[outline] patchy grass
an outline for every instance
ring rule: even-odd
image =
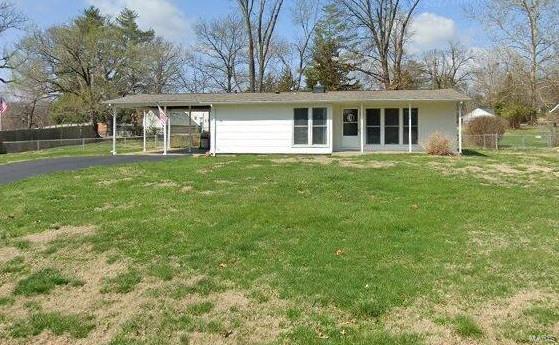
[[[559,156],[542,152],[520,154],[481,152],[466,157],[430,157],[423,155],[378,155],[343,157],[227,156],[178,159],[173,161],[98,168],[39,177],[0,187],[0,200],[11,200],[0,209],[0,253],[3,272],[0,276],[0,298],[7,298],[0,327],[0,342],[12,343],[14,335],[4,331],[40,312],[64,315],[91,315],[103,329],[93,328],[83,340],[83,344],[173,344],[189,342],[199,344],[264,344],[461,344],[528,343],[533,339],[559,337],[555,310],[559,310],[559,251],[557,206],[559,202]],[[63,287],[48,295],[10,295],[24,274],[54,266],[85,283],[78,289]],[[26,249],[13,248],[17,240],[29,243]],[[20,341],[33,344],[33,335],[24,335]]]
[[[65,334],[67,334],[74,338],[85,338],[88,334],[95,326],[91,317],[86,317],[78,315],[64,315],[57,313],[36,313],[31,315],[28,319],[20,320],[13,325],[10,332],[11,336],[18,338],[22,338],[39,335],[43,330],[48,330],[59,336]]]
[[[37,272],[36,272],[18,282],[14,290],[14,294],[28,296],[40,294],[47,294],[57,286],[66,285],[78,286],[82,284],[79,280],[69,278],[63,275],[57,270],[51,268],[47,268]]]
[[[115,277],[106,279],[103,287],[101,290],[102,293],[119,293],[124,294],[133,291],[136,286],[140,283],[142,279],[142,275],[138,272],[134,270],[129,270],[128,272],[122,273]]]

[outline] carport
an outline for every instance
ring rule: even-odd
[[[135,95],[103,102],[112,108],[112,154],[117,155],[118,149],[117,145],[118,113],[123,110],[133,110],[142,117],[143,152],[147,152],[147,127],[156,128],[162,132],[163,136],[161,155],[166,155],[170,152],[177,153],[182,153],[181,143],[189,143],[188,153],[192,152],[193,144],[197,142],[196,146],[204,148],[209,145],[212,127],[211,120],[212,104],[201,102],[195,94],[183,94],[179,95]]]

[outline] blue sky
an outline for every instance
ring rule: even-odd
[[[105,13],[111,15],[117,14],[120,9],[127,6],[137,11],[141,15],[140,23],[144,28],[152,27],[161,35],[176,42],[187,44],[194,41],[192,27],[200,18],[208,18],[220,16],[236,10],[234,0],[47,0],[13,0],[20,9],[30,18],[32,23],[40,27],[47,27],[51,25],[67,22],[78,14],[87,6],[94,5],[98,7]],[[445,45],[449,40],[459,40],[469,47],[485,47],[487,43],[486,35],[479,29],[479,25],[466,17],[462,7],[471,0],[424,0],[418,12],[414,27],[415,34],[410,48],[413,53]],[[293,0],[285,0],[285,7],[282,19],[277,33],[288,38],[292,29],[287,11]],[[20,34],[12,32],[2,38],[2,42],[14,42]]]

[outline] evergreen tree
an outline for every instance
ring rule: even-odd
[[[116,25],[118,29],[122,34],[125,39],[131,42],[136,43],[145,43],[153,41],[155,37],[154,30],[151,29],[146,31],[142,31],[139,27],[137,23],[138,15],[135,11],[128,8],[124,8],[116,19]]]
[[[324,8],[325,14],[324,18],[318,25],[315,34],[314,44],[312,48],[312,60],[309,67],[305,73],[307,87],[311,88],[320,83],[329,90],[333,91],[342,90],[354,90],[360,88],[359,82],[350,76],[353,70],[352,65],[344,55],[344,51],[349,49],[344,44],[349,41],[342,33],[346,32],[345,24],[339,20],[335,13],[335,7],[331,5]]]

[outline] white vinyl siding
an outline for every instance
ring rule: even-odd
[[[214,106],[213,115],[216,119],[215,130],[215,136],[212,140],[216,149],[216,153],[262,153],[325,154],[332,153],[332,107],[327,105],[314,106],[310,105],[295,105],[269,104],[265,105],[224,105]],[[312,145],[312,108],[326,108],[326,145]],[[309,135],[307,144],[295,145],[294,109],[298,108],[310,109],[308,131]]]

